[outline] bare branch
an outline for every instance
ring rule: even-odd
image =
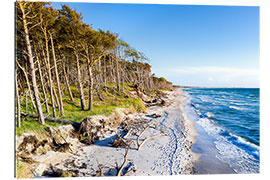
[[[167,136],[167,134],[165,133],[162,133],[155,135],[145,138],[142,143],[138,145],[138,149],[136,150],[140,150],[144,143],[149,140],[160,136]]]
[[[127,148],[124,156],[124,160],[119,170],[118,171],[117,176],[121,176],[122,175],[122,171],[127,161],[127,156],[130,148],[130,145],[128,146],[128,150]]]
[[[38,13],[30,17],[27,18],[32,19],[36,17],[37,17]]]
[[[41,23],[41,22],[34,25],[29,28],[29,31],[35,27],[41,24]]]

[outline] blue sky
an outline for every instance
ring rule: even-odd
[[[216,87],[259,87],[259,7],[228,6],[176,5],[127,4],[64,3],[82,13],[84,22],[91,24],[94,29],[100,28],[106,30],[111,30],[112,32],[119,33],[120,37],[136,49],[145,53],[149,59],[153,72],[158,76],[162,76],[175,84],[182,85],[186,85]],[[54,7],[61,8],[60,3],[51,3]]]

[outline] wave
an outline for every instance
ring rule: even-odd
[[[207,118],[200,118],[197,122],[209,135],[215,138],[215,145],[217,150],[219,154],[215,155],[218,159],[228,164],[235,172],[240,173],[259,173],[259,147],[252,143],[248,142],[242,138],[231,133],[226,130],[222,127],[219,126],[214,122]]]
[[[214,114],[210,112],[207,112],[206,114],[208,118],[210,118],[214,117]]]
[[[235,90],[228,92],[217,90],[200,89],[202,90],[195,92],[191,90],[186,91],[187,95],[186,108],[190,110],[191,115],[190,115],[197,125],[201,127],[213,140],[215,148],[218,152],[214,155],[221,161],[229,165],[236,173],[258,173],[260,168],[260,160],[259,135],[259,116],[258,111],[259,103],[259,99],[253,102],[253,100],[246,98],[248,94],[253,92],[253,91],[246,93],[246,91],[238,90],[240,91]]]
[[[237,110],[245,110],[247,109],[235,106],[229,106],[229,108]]]

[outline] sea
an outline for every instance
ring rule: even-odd
[[[201,155],[200,159],[195,165],[195,173],[202,174],[229,174],[238,173],[242,174],[251,173],[259,173],[260,167],[260,100],[259,96],[260,92],[258,88],[191,88],[189,89],[182,89],[184,95],[188,99],[185,102],[186,112],[189,118],[193,120],[197,131],[200,135],[196,137],[197,142],[193,146],[193,151]]]

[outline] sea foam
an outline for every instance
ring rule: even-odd
[[[217,150],[216,158],[225,163],[238,173],[259,173],[260,158],[259,137],[259,98],[257,89],[253,89],[249,90],[245,89],[189,89],[186,90],[189,103],[187,105],[196,115],[194,119],[195,123],[202,127],[202,128],[209,136],[213,138],[214,145]],[[254,93],[254,99],[244,98]]]

